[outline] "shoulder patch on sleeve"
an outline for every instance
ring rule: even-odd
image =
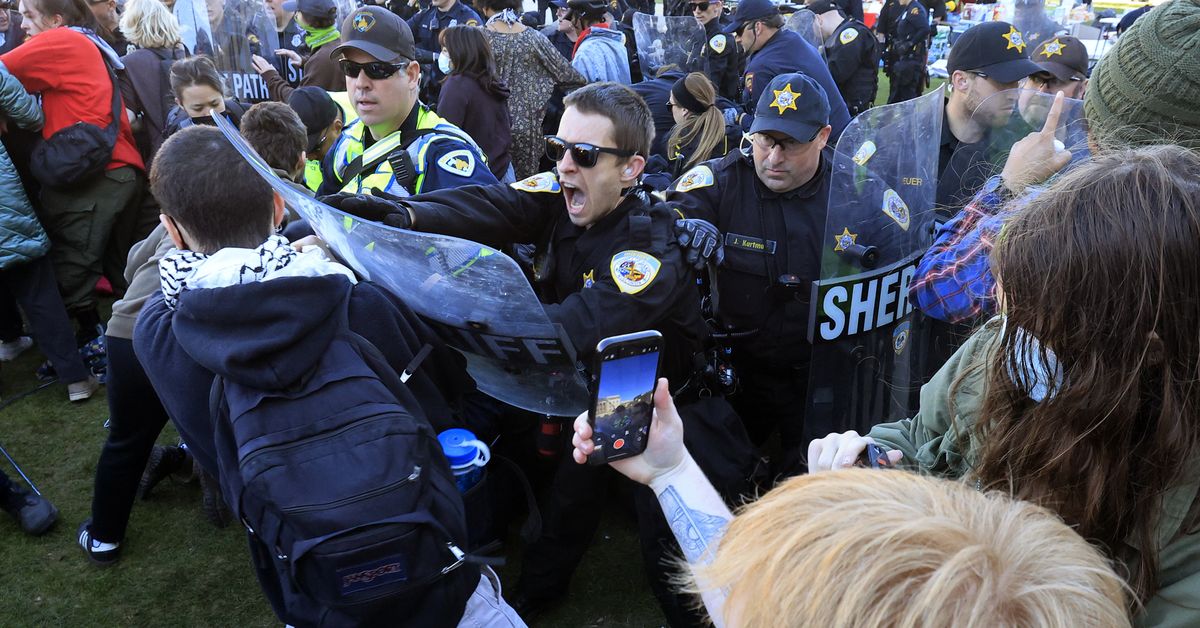
[[[858,34],[857,30],[853,28],[845,28],[838,37],[841,44],[846,45],[852,42],[857,38]]]
[[[715,179],[712,171],[707,165],[699,165],[694,167],[683,175],[679,180],[674,191],[680,192],[684,192],[713,185]]]
[[[470,150],[464,149],[459,149],[448,152],[438,159],[436,163],[439,168],[457,176],[470,177],[473,173],[476,166],[476,161],[474,156]]]
[[[613,279],[620,291],[627,294],[636,294],[646,288],[655,278],[661,267],[661,262],[656,258],[644,252],[633,250],[627,250],[618,253],[612,257],[610,264],[610,272]]]
[[[753,80],[754,72],[746,72],[744,79],[744,89],[747,94],[751,93],[752,91]]]
[[[911,15],[917,15],[919,14],[919,10],[917,7],[913,7],[910,12]]]
[[[466,25],[469,26],[473,27],[478,26],[478,21],[472,18],[466,21]]]
[[[529,177],[525,179],[511,183],[510,186],[520,191],[531,192],[558,193],[561,189],[555,174],[551,172],[543,172]]]
[[[711,49],[717,54],[721,54],[725,51],[727,43],[724,35],[719,33],[719,34],[713,36],[708,42]]]

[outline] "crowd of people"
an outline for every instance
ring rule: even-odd
[[[259,9],[276,31],[217,29],[229,7],[208,2],[214,41],[180,18],[182,0],[22,0],[0,45],[0,362],[36,347],[46,358],[36,375],[63,383],[70,403],[86,403],[104,386],[109,414],[88,515],[74,539],[92,565],[114,565],[128,542],[131,509],[172,474],[199,477],[203,516],[217,526],[245,526],[254,572],[277,618],[288,625],[522,626],[561,603],[609,504],[633,511],[649,586],[669,625],[1164,626],[1200,624],[1200,563],[1193,563],[1200,520],[1200,279],[1200,0],[1171,0],[1140,15],[1094,67],[1083,42],[1062,32],[1029,46],[1013,24],[989,20],[959,34],[949,52],[945,90],[926,95],[932,5],[888,0],[874,29],[863,23],[861,2],[809,1],[816,47],[768,0],[692,0],[663,7],[670,16],[697,22],[683,62],[650,67],[632,32],[653,6],[616,0],[553,0],[526,14],[517,0],[340,3],[333,0],[269,0]],[[558,418],[484,392],[497,370],[548,400],[562,391],[481,348],[517,354],[487,316],[451,325],[423,302],[448,282],[471,281],[481,304],[507,299],[476,273],[499,253],[511,258],[560,338],[528,339],[531,354],[568,356],[567,380],[594,380],[601,340],[653,328],[663,337],[646,452],[605,465],[587,464],[600,442],[587,413]],[[859,282],[839,316],[883,334],[841,347],[843,360],[822,361],[817,316],[831,268]],[[60,514],[49,499],[0,473],[0,505],[32,536],[51,530]],[[409,238],[432,273],[401,292],[380,275],[414,271],[360,260]],[[503,592],[491,561],[521,528],[521,574]],[[465,479],[462,446],[511,463]],[[873,257],[894,240],[920,243],[915,255],[878,270]],[[262,78],[261,102],[249,102],[229,82],[242,74]],[[447,253],[437,235],[477,242],[467,260]],[[941,128],[889,134],[932,112]],[[889,109],[876,109],[881,64],[890,81]],[[908,381],[892,405],[862,399]],[[181,436],[178,446],[155,445],[169,421]],[[885,277],[902,273],[894,316]],[[247,50],[244,67],[228,66],[235,43]],[[379,235],[352,251],[354,230]],[[809,386],[822,371],[843,385]],[[931,177],[911,174],[926,155]]]

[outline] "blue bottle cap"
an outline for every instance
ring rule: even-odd
[[[468,441],[477,440],[475,435],[470,431],[465,429],[456,428],[447,430],[439,434],[437,438],[451,466],[459,466],[469,464],[477,459],[479,449]]]

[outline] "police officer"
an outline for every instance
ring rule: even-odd
[[[926,66],[930,25],[927,11],[921,3],[910,0],[898,0],[899,9],[891,30],[892,35],[885,53],[889,58],[890,86],[889,104],[911,99],[921,95],[928,81]]]
[[[736,101],[739,95],[740,79],[742,71],[741,60],[736,39],[733,35],[722,31],[726,24],[723,19],[724,4],[723,0],[689,0],[688,6],[692,14],[704,29],[704,38],[697,42],[690,53],[688,63],[691,70],[704,73],[716,88],[718,95]]]
[[[747,57],[742,89],[742,106],[740,111],[725,110],[727,122],[739,122],[744,129],[752,126],[754,113],[767,85],[779,74],[801,72],[815,79],[828,96],[831,109],[832,140],[834,143],[850,119],[846,106],[826,65],[815,48],[794,31],[782,29],[784,21],[777,7],[769,0],[741,0],[725,32],[734,32]]]
[[[416,60],[420,63],[425,74],[425,79],[422,89],[422,98],[425,102],[436,103],[441,84],[447,73],[438,66],[438,56],[442,47],[439,41],[439,34],[444,30],[456,25],[479,26],[484,23],[478,14],[469,6],[458,0],[431,0],[430,4],[410,19],[408,23],[415,39],[416,51]]]
[[[430,111],[417,100],[417,85],[421,73],[411,32],[405,21],[382,7],[368,6],[356,10],[346,19],[341,28],[342,43],[333,51],[345,74],[350,101],[359,119],[348,124],[332,151],[333,177],[325,180],[321,193],[369,194],[377,190],[394,197],[474,183],[496,183],[481,150],[467,134]]]
[[[666,197],[685,217],[711,222],[722,235],[724,263],[718,271],[712,311],[713,332],[726,361],[718,370],[731,366],[740,388],[729,398],[756,444],[762,444],[778,428],[785,454],[774,470],[788,475],[801,471],[801,456],[808,441],[836,426],[807,426],[803,422],[811,347],[807,340],[810,285],[819,275],[829,189],[830,156],[826,148],[832,130],[829,124],[830,106],[824,88],[802,72],[776,76],[765,89],[755,114],[750,151],[737,151],[695,167],[683,175]]]
[[[824,49],[829,70],[847,106],[851,117],[855,116],[869,108],[874,103],[878,82],[879,46],[869,28],[859,20],[847,16],[830,0],[815,0],[806,6],[817,16],[817,26],[825,40]]]

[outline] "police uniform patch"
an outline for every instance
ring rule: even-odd
[[[852,159],[854,163],[860,166],[864,166],[871,158],[876,153],[877,149],[876,145],[871,141],[866,141],[856,152]]]
[[[1026,45],[1020,32],[1014,26],[1010,26],[1010,31],[1002,35],[1002,36],[1007,42],[1006,50],[1015,48],[1021,54]]]
[[[726,38],[721,34],[716,34],[708,42],[711,49],[718,55],[723,53],[726,48]]]
[[[802,94],[792,91],[791,84],[787,82],[783,90],[772,90],[774,94],[774,99],[770,106],[776,108],[781,116],[787,110],[798,110],[796,106],[796,99]]]
[[[906,347],[910,333],[910,321],[904,321],[897,325],[893,330],[893,348],[896,354],[900,356]]]
[[[744,88],[747,93],[752,92],[753,79],[754,73],[752,72],[747,72],[744,78]]]
[[[844,45],[850,44],[852,42],[857,38],[858,34],[857,30],[853,28],[845,28],[839,36],[839,42]]]
[[[847,250],[856,243],[857,234],[851,233],[848,231],[848,227],[844,227],[843,232],[840,234],[835,235],[835,244],[834,251],[845,251]]]
[[[624,294],[636,294],[646,288],[655,278],[661,266],[661,262],[654,257],[644,252],[633,250],[626,250],[614,255],[610,262],[610,273],[617,286]]]
[[[473,27],[478,26],[478,21],[472,18],[467,20],[466,25],[469,26]]]
[[[904,201],[896,192],[889,188],[885,190],[883,197],[883,203],[882,212],[898,224],[903,230],[908,231],[910,224],[910,214],[908,206]]]
[[[356,15],[353,20],[352,25],[355,30],[361,33],[366,33],[375,25],[376,21],[374,16],[367,12],[363,12]]]
[[[715,179],[712,171],[708,166],[700,165],[693,168],[683,175],[676,186],[676,192],[684,192],[713,185]]]
[[[583,280],[583,288],[589,288],[593,287],[594,283],[594,269],[590,270],[582,276]]]
[[[510,186],[515,189],[527,192],[533,192],[556,193],[560,192],[560,186],[555,175],[550,172],[544,172],[529,177],[520,181],[511,183]]]
[[[916,7],[914,7],[910,12],[911,15],[918,15],[919,13],[919,9]]]
[[[1041,54],[1047,59],[1056,54],[1062,57],[1062,51],[1065,47],[1057,37],[1053,40],[1045,45]]]
[[[473,174],[475,167],[475,159],[471,151],[464,149],[459,149],[447,153],[437,160],[436,165],[446,171],[453,174],[464,177],[469,177]]]

